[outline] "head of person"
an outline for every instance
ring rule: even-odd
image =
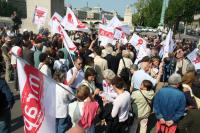
[[[48,64],[49,62],[48,55],[45,53],[41,53],[39,56],[39,60],[41,63]]]
[[[64,59],[64,52],[62,51],[58,51],[58,58],[60,59]]]
[[[158,56],[159,52],[157,48],[156,47],[152,47],[150,48],[151,50],[151,56]]]
[[[101,47],[95,47],[94,50],[94,54],[100,56],[101,56],[102,52],[102,51]]]
[[[8,37],[5,37],[5,41],[7,45],[11,45],[12,44],[12,40],[10,36],[6,36]]]
[[[152,65],[158,67],[160,63],[160,57],[158,56],[153,56],[151,60],[152,60]]]
[[[64,83],[64,82],[66,78],[66,74],[59,71],[55,71],[53,77],[53,78],[56,82],[63,83]]]
[[[32,47],[32,42],[29,40],[25,41],[25,42],[23,46],[28,49],[31,49]]]
[[[182,46],[180,46],[176,48],[175,53],[175,57],[178,59],[183,59],[184,57],[184,52]]]
[[[168,80],[168,84],[171,86],[178,88],[180,87],[182,82],[182,78],[180,74],[175,73],[171,75]]]
[[[86,69],[85,74],[85,80],[90,81],[94,81],[95,79],[96,73],[94,69],[89,67],[89,68]]]
[[[85,85],[81,85],[77,88],[77,92],[76,95],[79,100],[83,101],[89,97],[90,95],[90,89]]]
[[[153,85],[151,81],[147,80],[143,80],[143,82],[141,84],[140,88],[141,90],[145,90],[149,91],[153,89]]]
[[[113,79],[111,83],[115,91],[115,92],[119,94],[120,92],[124,91],[124,88],[125,84],[122,78],[121,78],[117,76],[114,78]]]
[[[135,74],[133,73],[138,70],[138,66],[136,64],[132,64],[134,65],[131,65],[130,70],[131,74]]]
[[[189,72],[195,72],[195,66],[191,63],[189,63],[186,68],[186,71]]]
[[[129,51],[127,50],[123,50],[122,53],[122,57],[126,58],[130,58],[131,56]]]
[[[116,76],[116,75],[112,70],[108,69],[107,69],[103,71],[103,76],[106,82],[110,84],[111,84],[111,82]]]
[[[75,67],[79,70],[81,70],[83,66],[83,59],[81,57],[77,57],[74,62]]]
[[[149,70],[151,66],[151,60],[149,56],[145,56],[145,58],[144,56],[140,62],[141,66],[141,67],[145,72],[149,71]]]

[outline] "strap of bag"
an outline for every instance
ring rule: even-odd
[[[42,66],[43,68],[44,63],[37,69],[41,70]]]
[[[122,60],[125,68],[126,68],[125,62],[122,56]]]
[[[139,90],[140,92],[143,96],[150,108],[151,108],[151,104],[148,99],[148,98],[145,97],[141,90]]]

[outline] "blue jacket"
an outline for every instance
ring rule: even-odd
[[[155,113],[157,118],[158,119],[162,118],[167,121],[169,120],[173,120],[175,122],[179,121],[180,118],[184,115],[186,103],[186,100],[183,92],[182,92],[176,88],[170,86],[162,88],[158,91],[154,98],[153,107]]]
[[[14,97],[10,89],[5,80],[0,79],[0,110],[1,114],[4,110],[11,108],[12,108],[12,107],[14,103]]]

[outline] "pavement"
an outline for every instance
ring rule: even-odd
[[[24,133],[23,127],[24,125],[23,121],[22,116],[20,105],[20,100],[19,91],[16,91],[14,88],[14,83],[8,83],[9,87],[10,85],[11,92],[12,90],[14,97],[15,95],[15,103],[11,111],[11,133]]]

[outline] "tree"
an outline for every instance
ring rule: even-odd
[[[134,14],[133,15],[133,24],[135,25],[139,25],[153,27],[157,27],[159,22],[161,13],[162,5],[162,0],[138,0],[138,2],[137,2],[133,5],[135,8],[137,12]]]
[[[200,9],[199,4],[200,6],[200,1],[198,0],[170,0],[169,3],[168,9],[166,10],[165,23],[170,27],[174,27],[174,29],[175,33],[178,29],[179,22],[182,21],[185,23],[191,23],[193,20],[194,15],[198,12],[200,11]]]

